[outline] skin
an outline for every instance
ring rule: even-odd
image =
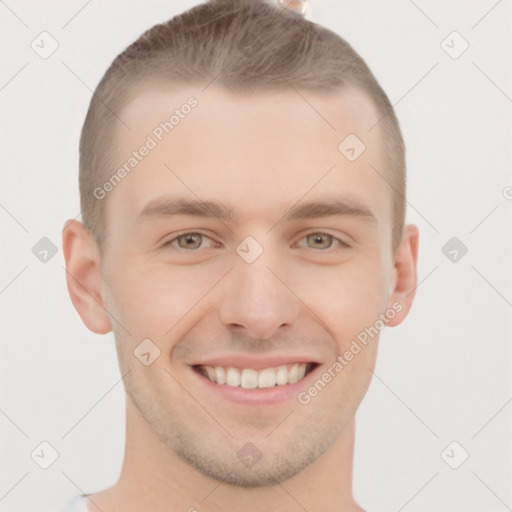
[[[281,403],[262,405],[236,403],[208,389],[191,365],[220,355],[247,354],[258,358],[302,355],[319,364],[317,376],[323,374],[362,332],[395,304],[401,308],[386,326],[400,325],[411,307],[417,283],[418,228],[406,225],[402,242],[394,253],[391,244],[393,191],[369,164],[382,171],[382,132],[368,129],[380,118],[369,99],[357,89],[344,89],[331,94],[307,92],[307,102],[292,89],[237,95],[213,86],[176,89],[154,87],[137,91],[119,115],[133,130],[118,130],[114,147],[115,160],[120,166],[161,121],[193,95],[199,105],[108,194],[106,243],[101,252],[81,222],[67,220],[63,234],[68,289],[74,306],[90,331],[102,334],[114,331],[118,358],[126,392],[126,447],[121,474],[115,486],[90,495],[89,511],[188,511],[210,512],[219,511],[362,511],[352,496],[352,470],[356,411],[370,384],[378,348],[378,334],[307,404],[300,404],[295,396]],[[225,203],[239,216],[236,221],[186,215],[137,217],[150,201],[167,195]],[[356,215],[327,216],[287,221],[282,216],[298,203],[335,197],[349,198],[371,210],[375,222]],[[359,135],[367,149],[351,163],[337,149],[350,132]],[[133,350],[147,337],[159,348],[160,356],[148,367],[134,357]],[[261,245],[263,253],[249,265],[234,250],[249,235]],[[249,441],[263,454],[261,460],[250,468],[241,463],[236,453]],[[176,237],[190,232],[205,235],[188,242]],[[310,237],[323,232],[327,237]]]

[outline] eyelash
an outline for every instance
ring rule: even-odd
[[[306,239],[309,237],[315,235],[321,235],[326,236],[332,238],[333,242],[338,242],[338,248],[351,248],[347,243],[331,234],[323,232],[313,232],[303,236],[302,240]],[[180,235],[166,242],[161,246],[165,248],[169,246],[174,242],[183,237],[190,235],[197,235],[202,236],[201,243],[204,237],[213,240],[206,235],[198,232],[188,232]],[[193,252],[199,250],[199,248],[193,249],[188,249],[179,247],[176,249],[180,250]],[[326,252],[334,248],[332,246],[325,249],[317,249],[322,252]]]

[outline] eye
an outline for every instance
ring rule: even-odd
[[[189,233],[186,233],[164,243],[163,247],[174,245],[176,241],[178,245],[178,248],[188,250],[195,250],[200,248],[204,239],[207,239],[213,242],[210,238],[200,233],[193,232]]]
[[[306,236],[301,240],[306,240],[307,248],[320,249],[328,249],[332,247],[334,242],[339,246],[344,247],[348,247],[350,246],[340,239],[333,236],[327,233],[314,233]]]
[[[215,243],[212,239],[200,233],[194,232],[189,232],[178,236],[164,243],[162,247],[172,246],[176,248],[193,251],[202,248],[204,240],[210,240],[210,247],[214,247]],[[307,235],[301,241],[306,240],[306,248],[325,250],[329,249],[337,244],[340,247],[350,247],[347,243],[336,237],[327,233],[318,232]]]

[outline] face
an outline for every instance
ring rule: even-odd
[[[306,101],[293,90],[237,95],[210,86],[203,92],[198,88],[140,90],[118,115],[132,129],[118,132],[114,156],[119,168],[138,150],[137,163],[106,196],[107,234],[102,261],[103,297],[114,328],[118,356],[126,391],[155,434],[180,457],[210,477],[241,486],[261,486],[292,477],[317,459],[335,440],[352,418],[368,387],[377,354],[378,332],[391,307],[389,292],[393,279],[391,237],[393,203],[389,187],[369,164],[383,170],[382,136],[379,130],[368,131],[379,118],[367,96],[351,88],[331,94],[309,93]],[[352,162],[337,147],[350,134],[356,134],[367,148]],[[171,129],[162,127],[176,108],[180,110]],[[192,96],[197,102],[192,108],[182,108]],[[251,465],[249,457],[262,454],[257,464]],[[147,353],[139,361],[133,350]],[[152,149],[138,151],[143,144]]]

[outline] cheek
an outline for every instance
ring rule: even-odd
[[[194,310],[209,301],[201,301],[229,269],[226,264],[170,265],[161,262],[150,264],[132,259],[111,266],[109,274],[110,298],[107,308],[137,339],[141,336],[163,341],[177,324],[188,315],[194,316]],[[310,308],[315,314],[315,319],[321,321],[344,344],[348,343],[366,327],[373,325],[386,305],[386,288],[382,264],[375,253],[357,255],[344,263],[328,266],[309,264],[289,265],[284,277],[289,286],[304,304],[300,303],[299,308]],[[293,294],[287,300],[299,300]],[[223,293],[230,293],[225,288]]]
[[[161,262],[157,264],[149,265],[143,262],[129,261],[119,265],[113,270],[110,282],[112,290],[111,294],[114,302],[114,308],[120,316],[120,320],[133,335],[163,340],[169,331],[198,305],[201,298],[211,289],[222,274],[221,270],[194,265],[171,266]]]
[[[302,268],[295,285],[297,293],[322,321],[336,336],[343,348],[362,331],[367,327],[373,325],[385,309],[387,302],[387,293],[383,269],[375,257],[361,255],[339,266]]]

